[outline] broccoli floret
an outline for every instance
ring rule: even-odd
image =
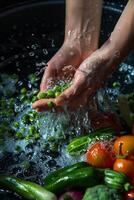
[[[122,200],[122,197],[120,192],[114,189],[111,189],[104,185],[98,185],[87,189],[84,196],[82,200]]]

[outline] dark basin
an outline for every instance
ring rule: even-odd
[[[28,71],[35,71],[35,63],[47,62],[58,49],[61,45],[63,41],[64,35],[64,16],[65,14],[64,9],[65,5],[64,5],[63,1],[33,1],[31,4],[29,0],[28,3],[21,3],[15,6],[11,6],[7,9],[4,9],[0,14],[0,26],[1,24],[0,33],[0,69],[1,73],[6,72],[11,73],[15,72],[20,73],[17,69],[18,67],[21,69],[21,75],[23,79]],[[119,7],[118,9],[113,3],[108,3],[104,5],[101,30],[100,41],[100,46],[108,38],[116,23],[118,19],[121,14],[123,8]],[[16,197],[10,193],[5,193],[2,191],[0,191],[0,199],[4,200],[19,199],[19,197]],[[126,75],[125,73],[121,75],[119,74],[118,69],[109,82],[109,85],[113,80],[120,80],[122,84]],[[126,66],[134,66],[134,55],[132,52],[125,61]],[[126,85],[122,85],[122,93],[133,89],[134,85],[134,81],[130,82],[132,83]],[[46,48],[49,54],[45,53]],[[130,78],[134,80],[134,76]],[[126,68],[126,73],[128,72]]]

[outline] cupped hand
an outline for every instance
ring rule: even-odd
[[[69,88],[64,91],[61,95],[56,98],[51,100],[55,105],[55,108],[60,108],[65,105],[70,109],[75,109],[79,107],[82,107],[88,104],[89,100],[94,94],[98,88],[102,86],[104,84],[105,78],[109,72],[109,61],[105,55],[102,50],[98,50],[95,52],[82,62],[75,72],[72,84]],[[42,111],[48,109],[47,103],[50,101],[50,99],[49,99],[43,99],[38,101],[33,104],[33,108],[38,108],[38,111]]]
[[[67,78],[72,78],[75,72],[75,71],[83,60],[86,55],[87,57],[90,53],[91,55],[92,49],[90,52],[88,49],[88,54],[86,49],[84,50],[81,44],[82,42],[79,40],[74,40],[69,39],[64,42],[62,46],[59,50],[47,64],[47,67],[44,73],[40,86],[40,91],[42,91],[46,90],[49,85],[49,82],[54,82],[58,80],[64,80]]]

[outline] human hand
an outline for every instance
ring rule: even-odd
[[[108,52],[110,52],[108,47],[106,47],[106,48],[98,50],[86,59],[80,64],[79,68],[77,68],[73,78],[72,85],[61,94],[61,95],[54,99],[45,99],[40,100],[33,104],[33,108],[38,108],[40,112],[41,111],[45,110],[49,107],[47,105],[48,101],[52,101],[55,105],[56,108],[60,108],[65,105],[70,109],[77,109],[75,108],[86,106],[89,101],[90,97],[95,93],[97,89],[103,85],[108,74],[113,70],[112,61],[114,59],[111,53]]]
[[[74,38],[69,38],[69,39],[65,41],[60,49],[53,57],[48,63],[48,65],[44,73],[41,83],[40,87],[40,91],[42,91],[46,90],[49,85],[50,84],[59,81],[57,80],[61,80],[72,79],[73,75],[74,75],[75,71],[83,60],[86,57],[94,51],[92,49],[87,51],[87,47],[83,46],[84,41],[79,39],[80,40],[74,40]]]

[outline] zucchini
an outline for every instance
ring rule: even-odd
[[[82,153],[85,152],[90,145],[97,141],[104,140],[110,140],[115,138],[116,132],[115,130],[109,127],[107,128],[103,128],[96,130],[98,131],[93,132],[89,135],[83,136],[81,136],[73,140],[68,144],[67,149],[68,153],[73,156],[73,155],[77,155]]]
[[[48,191],[39,185],[35,183],[23,180],[12,176],[4,175],[0,175],[0,188],[3,189],[5,188],[17,193],[18,194],[23,197],[29,200],[57,200],[57,197],[52,193]]]
[[[76,163],[70,166],[67,166],[65,167],[50,173],[51,174],[47,174],[49,175],[45,177],[44,182],[46,184],[52,183],[53,181],[59,177],[61,177],[67,174],[68,173],[73,172],[78,169],[80,169],[87,166],[88,168],[89,164],[85,162],[79,162],[77,163]]]
[[[91,187],[96,185],[102,182],[104,178],[104,170],[99,169],[89,166],[90,167],[85,167],[78,169],[74,170],[63,175],[57,177],[57,179],[56,179],[50,183],[45,185],[44,186],[45,189],[54,193],[57,194],[61,193],[69,189],[75,188],[86,189],[87,187]]]

